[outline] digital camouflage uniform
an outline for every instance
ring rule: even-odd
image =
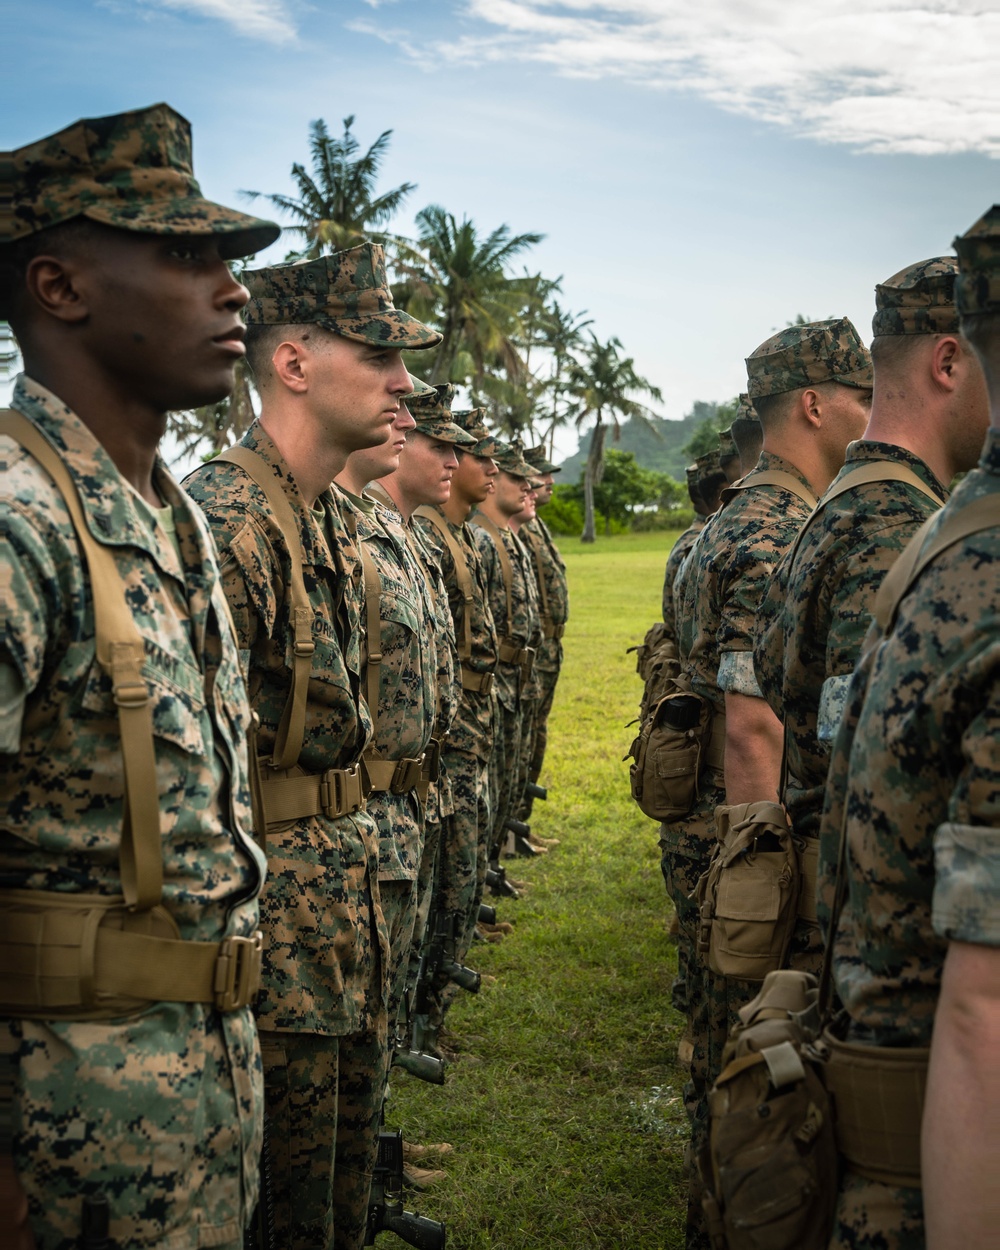
[[[755,651],[755,670],[762,692],[787,730],[786,783],[781,798],[797,838],[817,839],[833,737],[867,629],[878,586],[914,532],[947,499],[947,489],[920,458],[900,446],[863,439],[848,446],[844,469],[835,478],[794,550],[779,564],[761,607]],[[952,293],[957,266],[952,258],[940,258],[911,266],[876,288],[877,308],[873,324],[874,335],[959,333]],[[908,481],[879,481],[855,485],[837,496],[840,482],[859,465],[908,467],[924,485],[925,491]],[[796,947],[816,949],[800,919]]]
[[[348,815],[309,814],[268,828],[269,879],[261,904],[266,939],[263,987],[258,1009],[271,1135],[279,1245],[359,1247],[363,1241],[387,1057],[386,1019],[388,942],[378,894],[378,833],[371,815],[362,808]],[[240,442],[263,459],[286,495],[298,522],[306,590],[314,614],[304,742],[293,774],[315,775],[356,764],[370,741],[371,721],[362,693],[361,614],[364,610],[360,558],[331,488],[307,509],[292,475],[261,425],[255,423]],[[291,684],[294,634],[286,591],[292,574],[288,545],[264,495],[241,467],[217,460],[195,471],[187,483],[208,514],[220,550],[225,585],[241,645],[248,654],[251,699],[261,722],[258,744],[261,761],[271,758]],[[367,244],[311,262],[250,272],[243,277],[251,292],[247,321],[258,324],[313,324],[364,344],[431,346],[438,336],[393,307],[380,246]]]
[[[437,663],[431,622],[433,611],[422,570],[409,549],[399,515],[341,488],[342,509],[351,512],[357,543],[366,545],[378,580],[380,625],[377,716],[374,737],[365,756],[389,760],[421,759],[430,741],[436,697],[435,676]],[[379,832],[379,894],[389,942],[388,1021],[392,1029],[402,998],[417,907],[417,881],[423,847],[423,820],[416,784],[399,794],[390,789],[374,789],[367,799],[368,810]],[[367,690],[367,659],[372,647],[366,613],[361,615]],[[370,589],[363,575],[365,593]]]
[[[439,909],[464,918],[458,927],[463,934],[456,957],[462,959],[470,942],[484,888],[491,821],[488,769],[493,743],[496,697],[492,687],[497,660],[497,639],[485,580],[472,529],[468,524],[454,525],[437,509],[432,509],[463,554],[471,581],[472,603],[466,606],[453,554],[435,524],[428,519],[429,509],[419,509],[413,516],[414,529],[438,562],[445,585],[460,655],[467,637],[471,654],[460,662],[456,677],[461,690],[452,725],[442,752],[442,764],[451,789],[452,815],[442,826],[438,887]],[[467,453],[488,456],[494,445],[482,423],[479,409],[465,414],[453,414],[454,421],[477,440]]]
[[[754,472],[782,472],[798,483],[801,494],[789,487],[764,483],[723,493],[723,503],[697,539],[683,572],[683,598],[677,604],[683,676],[695,693],[710,701],[716,716],[724,715],[726,693],[762,698],[754,672],[752,650],[756,618],[772,574],[811,511],[816,498],[808,481],[792,463],[775,453],[763,451]],[[871,387],[871,359],[850,322],[845,319],[791,328],[764,342],[747,361],[750,397],[778,393],[829,380],[859,387]],[[760,985],[713,974],[704,963],[689,976],[688,993],[693,1032],[692,1081],[688,1091],[695,1148],[700,1146],[707,1124],[707,1092],[722,1067],[722,1050],[741,1006],[755,995]],[[723,775],[707,775],[692,815],[669,830],[668,849],[691,864],[681,883],[673,887],[678,892],[707,869],[715,841],[714,809],[726,801]]]
[[[563,660],[562,639],[569,613],[569,597],[565,563],[547,525],[539,516],[521,526],[519,537],[530,552],[537,586],[541,635],[534,661],[534,673],[539,691],[530,750],[528,757],[527,780],[537,783],[542,772],[547,744],[547,725]],[[544,458],[544,448],[526,450],[524,459],[538,472],[556,472],[560,470]],[[522,800],[521,818],[528,820],[533,805],[529,796]]]
[[[884,639],[874,626],[867,638],[833,748],[827,799],[821,823],[821,875],[833,880],[845,806],[847,811],[848,894],[837,925],[834,952],[834,984],[849,1018],[849,1039],[873,1046],[930,1046],[943,964],[950,940],[996,947],[1000,942],[1000,880],[996,869],[1000,839],[1000,649],[998,645],[1000,530],[991,527],[954,544],[927,566],[902,600],[892,629]],[[848,1168],[843,1173],[831,1250],[924,1250],[922,1191],[869,1181]],[[959,311],[1000,313],[1000,208],[996,208],[957,243],[962,273],[955,288]],[[972,500],[1000,492],[1000,433],[995,424],[988,434],[979,466],[962,481],[920,544],[925,550],[950,516]],[[976,230],[989,231],[980,244],[984,252],[967,254]]]
[[[532,700],[531,676],[524,676],[541,633],[537,608],[537,589],[527,553],[517,537],[508,529],[495,528],[477,508],[470,518],[488,590],[490,606],[497,632],[498,648],[495,688],[497,693],[498,729],[490,761],[491,776],[492,831],[489,849],[490,859],[495,859],[506,837],[506,822],[513,815],[519,796],[517,789],[520,779],[523,704]],[[530,476],[530,468],[516,451],[498,443],[494,459],[500,468],[517,476]],[[502,543],[510,565],[511,577],[510,614],[503,566],[497,543]]]
[[[113,1244],[191,1250],[203,1245],[238,1248],[256,1200],[263,1095],[259,1049],[249,1008],[222,1013],[209,1003],[159,1002],[118,1018],[81,1021],[24,1019],[0,1007],[0,1085],[14,1107],[0,1106],[0,1122],[11,1128],[14,1165],[28,1197],[30,1227],[38,1250],[78,1244],[84,1196],[107,1198]],[[52,446],[75,482],[89,531],[113,555],[147,654],[142,673],[151,701],[163,868],[162,903],[184,939],[211,942],[256,933],[263,857],[252,843],[245,739],[249,709],[210,534],[202,516],[158,462],[152,482],[165,507],[153,509],[132,489],[90,430],[57,396],[25,376],[15,386],[13,405]],[[122,895],[119,866],[124,796],[121,741],[109,678],[96,661],[94,611],[89,576],[63,496],[31,455],[5,435],[1,440],[7,636],[0,662],[0,694],[4,715],[0,885],[4,889]],[[222,254],[233,258],[274,241],[279,228],[204,200],[191,173],[190,125],[165,104],[148,109],[83,122],[10,154],[0,198],[0,246],[82,214],[115,228],[159,234],[216,234]]]

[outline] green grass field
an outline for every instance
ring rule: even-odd
[[[450,1250],[663,1250],[683,1245],[682,1156],[687,1131],[675,1054],[682,1021],[668,1004],[676,953],[667,936],[668,912],[654,825],[630,800],[624,754],[635,731],[624,727],[635,715],[641,688],[632,657],[624,654],[659,614],[664,561],[676,534],[622,535],[586,548],[575,539],[560,540],[570,576],[571,620],[564,640],[566,659],[552,716],[544,781],[550,801],[534,805],[536,832],[563,840],[549,856],[507,862],[512,875],[534,883],[520,900],[502,902],[499,917],[516,922],[516,932],[499,945],[476,944],[468,960],[497,980],[475,997],[464,994],[449,1015],[449,1025],[470,1051],[450,1066],[445,1087],[428,1086],[395,1070],[388,1123],[416,1141],[450,1141],[457,1148],[447,1163],[448,1179],[407,1205],[448,1224]],[[402,1244],[385,1234],[378,1244]]]

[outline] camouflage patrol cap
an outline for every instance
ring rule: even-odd
[[[547,458],[544,444],[537,447],[524,450],[524,458],[533,468],[536,473],[545,474],[554,474],[562,471],[561,466],[556,465]]]
[[[468,446],[474,445],[476,439],[451,420],[451,405],[456,387],[447,383],[435,387],[428,387],[424,394],[405,400],[407,407],[416,424],[416,430],[439,441]]]
[[[733,421],[734,426],[739,420],[747,420],[759,423],[760,418],[748,394],[740,393],[737,411]]]
[[[850,320],[845,317],[789,327],[767,339],[746,359],[749,397],[755,399],[783,393],[827,382],[834,382],[862,389],[871,389],[873,384],[871,357]]]
[[[491,457],[500,469],[513,477],[533,479],[538,471],[524,459],[523,450],[517,442],[506,443],[495,439],[495,449]]]
[[[721,458],[718,448],[697,457],[695,461],[694,467],[702,478],[711,473],[717,473],[721,472]]]
[[[697,491],[700,472],[697,464],[686,465],[685,472],[689,493],[693,487]]]
[[[958,311],[961,316],[983,313],[1000,313],[1000,204],[995,204],[963,235],[955,239],[953,244],[958,255],[960,273],[955,286],[955,298]]]
[[[0,156],[0,244],[10,243],[80,216],[124,231],[154,235],[210,235],[218,238],[221,257],[231,259],[259,251],[278,239],[280,226],[206,200],[193,176],[190,123],[165,103],[148,108],[80,121],[50,136]]]
[[[953,257],[937,257],[908,266],[876,287],[876,310],[872,324],[873,336],[933,334],[955,334],[959,332],[958,316],[954,302],[954,290],[958,264]]]
[[[419,350],[440,344],[442,335],[393,305],[382,245],[366,243],[312,260],[248,271],[242,277],[251,297],[244,314],[248,325],[298,325],[315,324],[342,337],[371,345]]]
[[[721,463],[724,464],[734,458],[738,457],[738,451],[730,428],[719,432],[718,437],[719,444],[718,455]]]
[[[436,388],[423,381],[411,373],[410,380],[413,385],[412,391],[408,394],[402,397],[403,401],[409,408],[413,401],[420,399],[427,398],[436,394]]]
[[[475,445],[462,447],[470,454],[478,458],[493,458],[500,444],[490,433],[484,421],[485,409],[477,408],[468,411],[451,412],[453,422],[474,438]]]

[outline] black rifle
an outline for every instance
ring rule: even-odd
[[[418,1079],[440,1085],[444,1083],[446,1065],[434,1046],[436,1034],[430,1025],[430,1012],[431,980],[428,974],[428,952],[426,944],[419,961],[415,984],[407,987],[404,999],[406,1025],[402,1037],[398,1030],[393,1055],[393,1062]]]
[[[525,790],[525,795],[532,798],[545,801],[548,797],[547,788],[541,786],[534,782],[529,781],[526,785]]]
[[[518,898],[519,894],[516,888],[506,879],[506,869],[497,863],[490,863],[485,876],[485,883],[491,894],[496,897],[503,897]]]
[[[97,1195],[84,1198],[82,1206],[81,1235],[79,1242],[80,1250],[110,1250],[111,1244],[109,1233],[110,1212],[107,1198],[102,1195]]]
[[[378,1157],[373,1175],[369,1202],[365,1246],[373,1246],[377,1235],[383,1231],[390,1231],[410,1245],[422,1250],[444,1250],[446,1243],[445,1225],[403,1209],[402,1189],[403,1185],[403,1145],[401,1131],[383,1131],[379,1134]]]
[[[494,925],[497,923],[495,907],[489,905],[484,903],[480,903],[478,915],[478,922],[483,924]]]
[[[258,1203],[252,1220],[244,1235],[244,1250],[277,1250],[275,1226],[273,1177],[270,1147],[270,1134],[268,1117],[265,1112],[263,1120],[263,1130],[260,1166],[260,1182]]]

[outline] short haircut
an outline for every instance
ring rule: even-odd
[[[792,407],[795,400],[803,389],[810,388],[798,388],[794,390],[755,398],[753,402],[764,431],[774,431],[783,425]]]
[[[0,246],[0,307],[10,312],[8,318],[12,326],[20,323],[24,308],[23,299],[28,268],[36,257],[44,255],[60,256],[94,250],[103,234],[116,228],[78,216],[28,235],[13,242]]]
[[[729,480],[726,474],[720,470],[711,470],[699,483],[707,515],[717,511],[721,501],[721,492],[729,486]]]
[[[313,336],[316,341],[336,337],[335,333],[315,324],[279,324],[251,323],[246,326],[245,346],[246,350],[246,361],[258,390],[267,384],[273,375],[272,357],[278,345],[285,341],[302,341]]]

